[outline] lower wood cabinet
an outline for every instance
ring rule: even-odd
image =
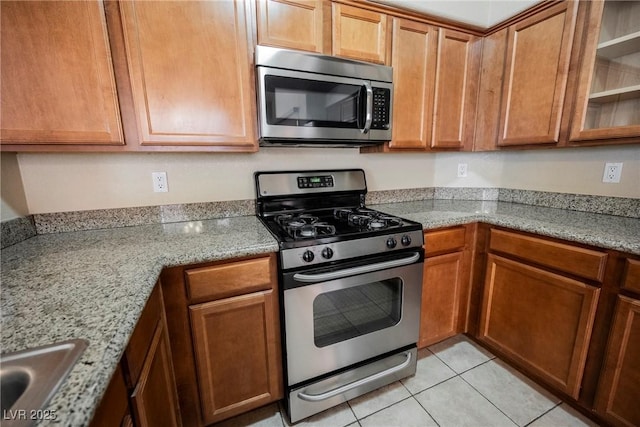
[[[277,314],[274,310],[274,290],[267,290],[190,306],[190,312],[203,418],[206,424],[215,422],[246,410],[248,406],[255,407],[280,399],[282,393],[277,322]]]
[[[471,243],[473,236],[473,230],[469,227],[461,226],[440,230],[425,232],[425,259],[423,275],[420,334],[418,344],[419,348],[425,347],[462,332],[466,331],[465,324],[467,308],[470,273]]]
[[[174,373],[160,285],[156,285],[142,313],[119,365],[91,422],[91,427],[124,426],[153,427],[157,426],[178,427],[182,426]]]
[[[122,370],[119,364],[116,371],[113,375],[102,399],[94,415],[89,427],[105,427],[120,426],[124,427],[133,426],[133,423],[129,406],[128,395]]]
[[[217,422],[281,399],[283,395],[276,254],[264,255],[191,266],[166,269],[161,277],[165,301],[183,425],[188,426],[202,426]]]
[[[612,327],[596,401],[596,411],[608,422],[614,425],[625,426],[640,426],[640,406],[638,402],[640,395],[640,300],[619,295],[616,308],[614,321]]]
[[[499,350],[518,364],[535,373],[555,388],[577,399],[579,392],[598,300],[599,289],[574,279],[492,254],[488,256],[480,323],[479,338]]]
[[[157,325],[150,348],[144,363],[140,377],[131,395],[131,402],[136,425],[141,427],[166,426],[176,427],[182,426],[173,371],[171,356],[165,322],[161,320]]]

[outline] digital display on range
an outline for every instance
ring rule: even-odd
[[[333,176],[314,176],[298,177],[297,180],[298,188],[302,189],[313,188],[329,188],[334,186]]]

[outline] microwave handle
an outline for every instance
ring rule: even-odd
[[[365,117],[365,121],[363,129],[361,129],[361,133],[368,133],[371,127],[372,122],[373,106],[373,93],[370,82],[365,82],[363,86],[365,88],[366,92]]]

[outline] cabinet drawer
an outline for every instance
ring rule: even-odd
[[[271,265],[271,257],[266,257],[206,267],[185,270],[188,296],[191,302],[224,298],[262,290],[266,290],[272,287],[272,274],[276,274]]]
[[[425,243],[425,252],[426,256],[438,253],[454,251],[465,246],[465,237],[466,231],[465,227],[456,227],[453,228],[425,233],[424,237]]]
[[[602,282],[607,258],[607,254],[600,252],[583,248],[499,230],[491,229],[490,251],[498,251],[524,259],[542,265],[585,278]]]
[[[623,289],[632,291],[640,293],[640,260],[627,259],[625,273],[624,278],[622,284]]]
[[[162,310],[162,306],[160,286],[156,285],[139,319],[125,351],[125,355],[124,359],[129,372],[129,386],[132,387],[137,383],[141,372],[147,352],[151,344],[157,324],[161,317]]]

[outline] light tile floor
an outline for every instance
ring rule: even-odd
[[[416,375],[402,380],[354,399],[295,424],[301,427],[374,427],[483,426],[580,427],[597,425],[577,412],[482,348],[462,335],[459,335],[420,351]],[[286,427],[290,425],[278,404],[273,404],[220,423],[219,427]]]

